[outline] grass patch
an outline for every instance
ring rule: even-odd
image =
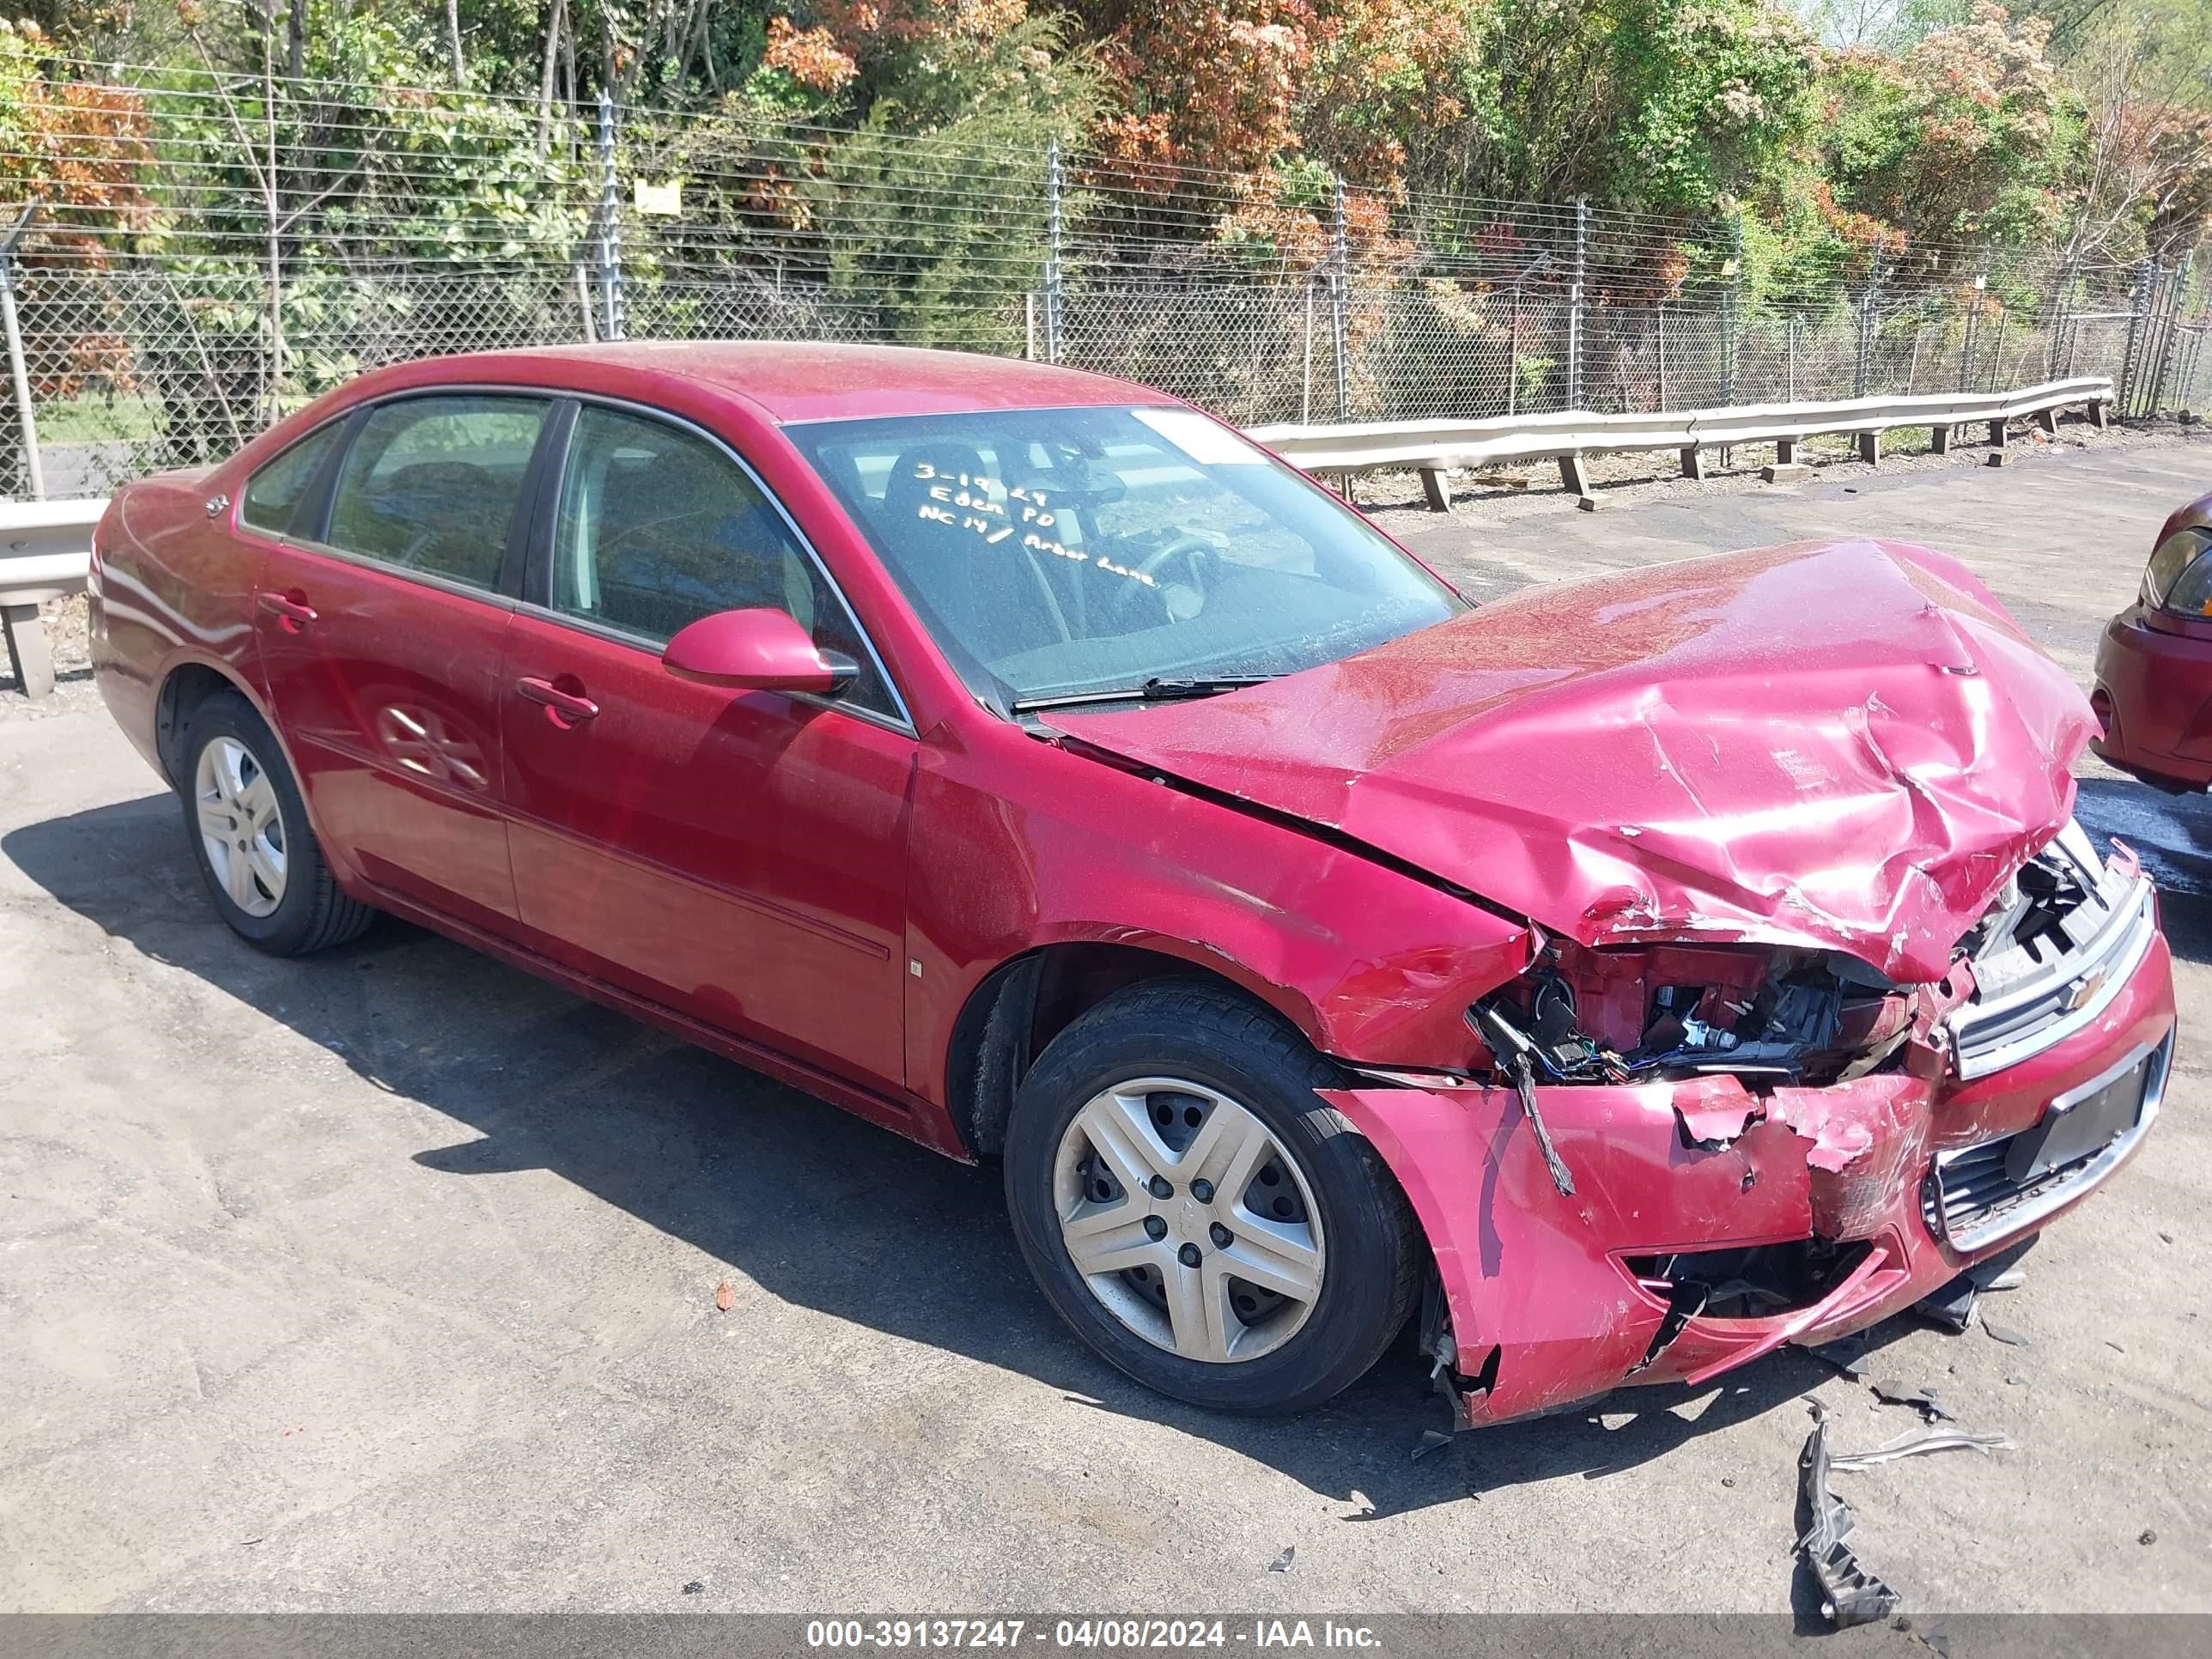
[[[161,408],[152,398],[133,396],[83,398],[46,404],[36,410],[38,434],[42,444],[82,444],[143,441],[156,436],[161,429]]]

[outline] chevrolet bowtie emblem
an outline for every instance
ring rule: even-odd
[[[2104,983],[2106,976],[2104,971],[2100,969],[2084,976],[2075,983],[2070,991],[2065,1005],[2066,1012],[2077,1011],[2089,1002]]]

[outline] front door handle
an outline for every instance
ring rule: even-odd
[[[291,631],[297,631],[317,619],[317,612],[301,597],[295,597],[296,589],[293,594],[264,591],[256,594],[256,602],[260,610],[279,618],[281,624]]]
[[[594,719],[600,712],[599,704],[580,691],[571,691],[550,680],[535,677],[523,677],[516,681],[515,690],[524,697],[544,706],[556,724],[567,725]]]

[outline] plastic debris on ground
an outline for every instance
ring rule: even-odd
[[[1820,1400],[1808,1398],[1814,1425],[1800,1456],[1800,1494],[1809,1524],[1797,1542],[1797,1551],[1820,1588],[1822,1615],[1838,1629],[1887,1620],[1897,1609],[1899,1599],[1891,1588],[1863,1569],[1846,1542],[1855,1524],[1850,1506],[1831,1489],[1831,1473],[1858,1471],[1897,1460],[1953,1449],[1969,1449],[1985,1454],[2014,1444],[2005,1436],[1949,1430],[1905,1436],[1863,1453],[1832,1454],[1827,1444],[1828,1413]]]
[[[1831,1491],[1828,1478],[1832,1462],[1827,1449],[1827,1413],[1820,1401],[1807,1401],[1815,1422],[1801,1455],[1801,1498],[1809,1518],[1809,1526],[1798,1541],[1798,1553],[1820,1586],[1822,1615],[1838,1629],[1881,1621],[1897,1610],[1899,1597],[1884,1583],[1863,1571],[1846,1540],[1853,1528],[1851,1508]]]
[[[1955,1421],[1954,1415],[1940,1402],[1934,1387],[1928,1385],[1914,1385],[1892,1381],[1877,1380],[1869,1384],[1871,1390],[1882,1403],[1906,1406],[1918,1411],[1926,1421]]]

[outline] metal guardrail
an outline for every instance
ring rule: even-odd
[[[1591,500],[1582,458],[1591,453],[1678,450],[1686,477],[1703,477],[1703,451],[1756,442],[1775,445],[1771,477],[1795,465],[1796,443],[1815,434],[1856,434],[1863,459],[1878,463],[1880,434],[1893,428],[1928,426],[1941,453],[1958,426],[1987,422],[1990,445],[2002,451],[2010,420],[2033,416],[2046,431],[2055,430],[2057,410],[2078,403],[2100,428],[2115,392],[2110,378],[2085,376],[1998,393],[1949,393],[1623,415],[1572,411],[1456,422],[1425,421],[1324,425],[1267,425],[1248,428],[1249,435],[1310,472],[1344,474],[1409,467],[1420,471],[1430,506],[1448,512],[1449,469],[1551,459],[1559,461],[1563,485],[1587,503]],[[33,697],[46,696],[54,684],[51,659],[40,621],[40,603],[87,586],[92,535],[108,502],[97,499],[0,502],[0,624],[17,682]]]
[[[48,696],[54,684],[51,653],[44,635],[39,607],[44,601],[83,590],[88,586],[93,534],[109,502],[104,498],[48,501],[0,501],[0,626],[11,669],[22,690],[33,699]]]
[[[1449,470],[1543,459],[1558,460],[1563,486],[1587,503],[1592,500],[1582,458],[1595,453],[1678,450],[1686,477],[1703,477],[1705,450],[1769,442],[1777,449],[1771,476],[1796,466],[1796,445],[1816,434],[1857,434],[1862,460],[1878,465],[1882,432],[1926,425],[1939,453],[1948,450],[1956,427],[1987,422],[1990,445],[2002,450],[2008,421],[2028,416],[2052,432],[2059,408],[2081,404],[2094,425],[2104,427],[2115,389],[2108,377],[2080,377],[2002,392],[1960,392],[1615,415],[1579,410],[1463,421],[1420,421],[1340,424],[1275,424],[1248,428],[1248,435],[1309,472],[1341,474],[1410,468],[1420,471],[1430,507],[1448,512]]]

